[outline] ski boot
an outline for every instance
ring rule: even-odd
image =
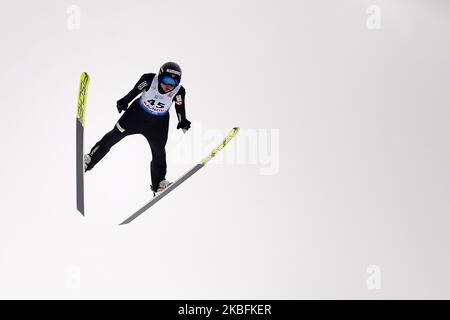
[[[156,189],[152,187],[154,197],[161,193],[166,189],[173,183],[168,181],[164,179],[164,180],[161,181]]]
[[[88,165],[91,163],[91,156],[89,154],[85,154],[84,157],[84,170],[85,172],[91,169],[92,168]]]

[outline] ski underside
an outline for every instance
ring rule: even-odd
[[[86,100],[88,88],[89,83],[90,79],[87,73],[83,72],[81,75],[80,80],[77,103],[76,110],[76,187],[77,209],[83,216],[85,215],[84,200],[84,163],[83,159],[84,155],[84,130],[85,120]]]
[[[151,200],[148,202],[141,208],[120,224],[121,225],[127,224],[131,222],[159,201],[176,188],[199,170],[203,167],[234,138],[239,131],[239,127],[234,127],[226,137],[222,141],[217,147],[213,149],[210,153],[191,169],[175,181],[166,189],[162,192],[157,195]]]

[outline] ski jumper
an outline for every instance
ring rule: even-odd
[[[111,147],[128,135],[141,134],[145,137],[150,147],[152,155],[152,159],[150,165],[152,189],[156,190],[160,182],[165,179],[167,168],[165,146],[167,142],[169,125],[169,110],[174,101],[177,115],[179,122],[186,120],[185,111],[185,88],[180,84],[168,93],[164,93],[158,82],[158,76],[153,73],[143,75],[130,92],[124,97],[117,102],[128,104],[140,94],[139,99],[134,100],[118,121],[112,130],[105,134],[103,138],[95,144],[90,153],[91,161],[86,170],[92,169],[109,151]]]

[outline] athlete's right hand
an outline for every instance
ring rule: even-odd
[[[127,110],[128,106],[128,103],[125,102],[121,99],[117,101],[117,109],[120,114],[123,111]]]

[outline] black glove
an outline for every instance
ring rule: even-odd
[[[121,99],[117,101],[117,109],[120,114],[123,111],[127,110],[128,106],[128,103],[127,103]]]
[[[177,129],[184,129],[182,130],[186,131],[190,128],[191,122],[189,120],[185,119],[181,121],[180,121],[177,126]]]

